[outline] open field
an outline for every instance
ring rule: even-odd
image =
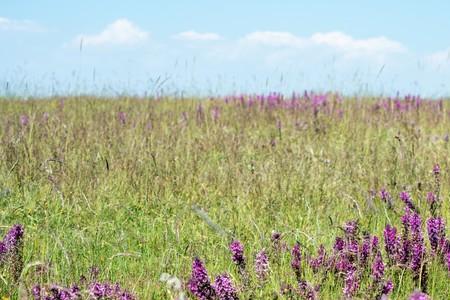
[[[23,224],[23,251],[1,261],[0,294],[15,299],[29,294],[35,283],[44,286],[55,283],[64,286],[86,282],[116,282],[140,299],[175,299],[181,292],[169,288],[160,278],[164,272],[182,280],[185,297],[196,299],[188,290],[200,282],[190,280],[192,262],[196,256],[205,264],[212,282],[217,275],[227,272],[242,299],[304,299],[315,296],[319,299],[342,299],[345,291],[348,298],[373,299],[381,297],[380,291],[391,279],[393,286],[388,299],[406,299],[416,289],[423,289],[434,299],[450,299],[450,242],[445,243],[444,235],[449,236],[448,230],[438,231],[438,245],[433,244],[427,220],[440,217],[446,224],[450,224],[450,159],[449,155],[450,107],[448,101],[426,100],[410,97],[398,99],[370,98],[343,98],[335,94],[288,96],[272,95],[266,96],[241,96],[212,99],[97,99],[86,97],[21,101],[0,99],[0,227],[2,237],[13,224]],[[383,233],[387,223],[398,228],[393,253],[389,253]],[[234,263],[228,248],[232,240],[238,240],[244,245],[245,269],[239,259],[239,245],[234,244]],[[268,270],[261,266],[264,256],[259,255],[260,274],[254,272],[255,257],[263,248],[268,257]],[[297,275],[291,249],[298,240],[301,250]],[[373,267],[381,255],[384,269],[378,279]],[[331,261],[345,256],[347,266],[340,269]],[[358,220],[359,233],[354,233],[354,224],[343,225],[351,220]],[[336,249],[335,238],[341,236],[344,249]],[[324,245],[327,254],[322,259],[316,252]],[[381,189],[386,190],[393,197],[380,196]],[[354,254],[348,249],[354,241],[357,246]],[[379,246],[374,245],[372,234],[379,237]],[[364,259],[364,245],[371,248]],[[16,270],[21,260],[26,268]]]

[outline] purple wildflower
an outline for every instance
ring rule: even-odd
[[[435,175],[439,175],[441,171],[440,165],[439,164],[435,164],[433,167],[433,174]]]
[[[411,267],[416,277],[420,277],[420,271],[422,267],[423,262],[425,253],[425,248],[422,241],[414,241],[412,245],[411,262]]]
[[[32,289],[31,293],[34,300],[81,300],[81,296],[80,289],[75,285],[69,288],[63,287],[56,285],[52,285],[49,287],[43,287],[39,285],[35,285]],[[92,298],[95,299],[100,299],[98,298]],[[113,300],[112,298],[109,299]],[[119,298],[116,299],[119,300]]]
[[[277,243],[281,240],[282,236],[280,232],[273,231],[271,235],[271,239],[273,243]]]
[[[343,253],[342,252],[334,263],[334,267],[336,271],[342,274],[346,274],[349,270],[351,270],[355,268],[353,264],[350,261],[348,255],[346,255]]]
[[[392,260],[397,250],[398,241],[397,236],[397,230],[395,227],[391,226],[389,224],[385,226],[384,235],[385,249],[388,256],[388,257]]]
[[[359,256],[360,264],[364,266],[365,265],[370,254],[371,248],[371,243],[370,236],[368,235],[366,236],[365,236],[362,243],[359,248]]]
[[[313,270],[313,272],[318,272],[320,268],[324,265],[326,257],[326,253],[325,248],[322,244],[319,247],[317,257],[313,258],[311,258],[310,263],[310,265]]]
[[[17,249],[20,245],[23,237],[24,231],[23,226],[19,224],[15,224],[17,225],[13,225],[5,236],[3,240],[3,243],[5,247],[6,251],[11,251]]]
[[[411,241],[408,239],[403,239],[402,238],[400,247],[398,248],[397,255],[397,260],[404,266],[406,266],[410,260],[412,248]]]
[[[91,284],[89,288],[89,292],[92,298],[95,299],[110,298],[113,296],[114,292],[114,286],[113,286],[108,283],[104,283],[96,282]]]
[[[357,240],[351,240],[346,243],[346,253],[352,260],[352,261],[356,259],[358,255],[359,249],[359,244]]]
[[[350,221],[346,223],[343,228],[345,233],[347,237],[352,239],[356,238],[356,236],[358,232],[358,222],[356,221]]]
[[[421,239],[422,233],[421,229],[422,221],[420,215],[417,213],[413,213],[410,218],[410,227],[412,235],[413,235],[413,239]]]
[[[264,281],[267,277],[269,270],[269,260],[267,255],[264,249],[257,253],[255,260],[255,272],[259,280]]]
[[[244,269],[245,267],[244,247],[243,246],[241,242],[237,240],[235,240],[230,244],[230,248],[229,246],[232,256],[232,260],[239,268]]]
[[[296,276],[297,280],[300,280],[301,276],[301,251],[300,244],[297,242],[296,242],[291,251],[291,266]]]
[[[239,298],[230,278],[227,274],[223,274],[218,276],[217,276],[214,282],[213,286],[218,300],[238,300]]]
[[[118,119],[121,124],[121,125],[125,125],[126,121],[127,118],[126,113],[121,111],[121,112],[118,113]]]
[[[340,252],[344,249],[345,245],[345,244],[344,240],[340,237],[336,237],[333,247],[334,251],[336,252]]]
[[[394,287],[392,280],[387,280],[384,284],[382,289],[382,293],[383,295],[387,295],[391,293]]]
[[[189,291],[200,300],[207,300],[214,299],[215,295],[215,291],[211,285],[206,269],[203,263],[199,258],[195,258],[192,265],[192,270],[191,277],[188,283]]]
[[[317,293],[314,287],[310,285],[307,281],[303,280],[300,280],[298,284],[298,287],[300,295],[303,298],[301,299],[309,300],[313,300],[318,299]]]
[[[376,282],[378,282],[383,278],[385,269],[381,254],[382,253],[378,252],[372,265],[372,276]]]
[[[372,236],[371,243],[371,252],[373,256],[375,254],[378,253],[379,249],[379,240],[378,236]]]
[[[20,125],[24,127],[28,125],[29,123],[29,117],[26,115],[21,115],[19,118]]]
[[[356,270],[350,269],[347,273],[344,280],[344,286],[343,291],[344,295],[348,298],[353,298],[356,294],[358,290],[360,285],[358,275]]]
[[[400,194],[400,199],[405,203],[406,207],[414,211],[416,210],[414,204],[413,205],[411,197],[408,192],[404,191],[403,190]]]
[[[5,260],[9,260],[10,266],[10,270],[11,274],[15,281],[19,279],[22,269],[23,265],[22,256],[22,241],[24,233],[23,225],[17,224],[11,227],[3,239],[0,243],[0,263]]]
[[[282,238],[282,234],[279,232],[273,231],[271,235],[271,240],[273,244],[273,247],[275,251],[275,253],[280,252],[283,247],[282,246],[281,242]]]
[[[380,191],[380,196],[381,200],[387,204],[389,208],[391,208],[393,204],[392,201],[392,197],[390,193],[384,188],[383,187]]]
[[[445,239],[445,224],[442,218],[441,217],[437,217],[435,218],[431,218],[427,220],[427,230],[430,243],[432,251],[436,253],[441,250],[439,249]]]
[[[431,300],[431,299],[427,294],[417,291],[414,292],[410,295],[408,299],[411,300]]]
[[[435,194],[432,192],[428,192],[427,195],[427,201],[430,205],[434,205],[432,204],[435,203],[437,199]]]
[[[32,288],[31,292],[34,300],[41,300],[41,289],[40,285],[36,285]]]

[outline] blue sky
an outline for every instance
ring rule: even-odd
[[[307,89],[380,94],[413,93],[437,97],[450,94],[450,5],[448,1],[178,1],[28,1],[17,0],[0,2],[0,93],[10,91],[28,94],[36,94],[72,92],[112,93],[174,92],[222,94],[236,92],[300,91]]]

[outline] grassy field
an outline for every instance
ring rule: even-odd
[[[175,299],[179,293],[160,280],[161,274],[167,273],[181,279],[183,287],[190,280],[192,260],[197,257],[203,261],[213,282],[216,275],[228,272],[242,299],[301,298],[301,291],[280,293],[298,286],[291,266],[291,249],[298,240],[302,250],[302,280],[317,288],[318,299],[342,299],[348,273],[338,274],[323,267],[316,272],[310,265],[322,243],[331,258],[336,236],[344,236],[343,226],[347,221],[358,220],[361,237],[365,231],[379,237],[380,252],[386,265],[383,278],[393,280],[393,289],[389,299],[406,299],[416,289],[425,289],[432,299],[450,299],[450,270],[431,250],[425,222],[431,215],[426,193],[438,189],[442,205],[436,213],[448,224],[450,220],[449,188],[450,152],[450,107],[446,101],[429,101],[417,99],[345,98],[330,94],[287,97],[272,95],[262,101],[260,96],[213,99],[97,99],[86,97],[21,101],[0,99],[0,232],[4,235],[13,224],[23,224],[24,230],[22,259],[25,267],[16,280],[6,262],[1,263],[0,293],[12,299],[25,296],[35,284],[58,284],[64,286],[79,283],[81,276],[103,282],[116,282],[140,299]],[[403,190],[410,193],[415,211],[421,214],[423,238],[427,250],[420,265],[426,265],[426,287],[422,276],[417,280],[411,267],[388,263],[383,232],[387,224],[395,225],[401,234],[404,205],[398,196]],[[359,272],[360,287],[352,296],[356,299],[375,299],[371,262]],[[253,268],[256,254],[264,248],[269,258],[269,273],[264,281],[258,280]],[[229,246],[234,238],[244,245],[246,271],[242,272],[232,261]],[[378,195],[383,187],[392,194],[392,206]],[[281,232],[280,242],[273,243],[272,232]],[[439,164],[441,170],[438,176],[432,172],[434,164]],[[184,296],[196,298],[185,288]]]

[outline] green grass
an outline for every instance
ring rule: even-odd
[[[189,278],[192,259],[196,255],[204,260],[211,276],[228,271],[237,282],[238,275],[231,261],[228,246],[232,236],[244,242],[247,257],[252,261],[258,249],[271,249],[270,235],[273,230],[281,231],[289,248],[297,239],[312,254],[322,242],[329,248],[337,235],[343,234],[338,226],[351,219],[360,219],[361,228],[381,236],[386,223],[400,224],[401,204],[396,196],[405,188],[412,193],[414,200],[426,216],[426,193],[433,188],[432,166],[438,162],[442,168],[443,218],[450,224],[449,186],[450,146],[443,138],[450,130],[450,119],[447,102],[442,111],[427,107],[403,113],[376,112],[371,108],[375,100],[334,102],[330,104],[344,111],[343,117],[322,112],[315,118],[311,112],[282,109],[261,110],[257,107],[246,108],[220,101],[190,99],[186,100],[92,99],[85,97],[64,99],[64,105],[57,99],[29,101],[0,100],[0,224],[3,233],[15,222],[25,225],[24,263],[43,262],[45,267],[31,267],[23,278],[28,287],[37,282],[68,284],[75,282],[94,265],[100,268],[100,278],[120,283],[143,299],[169,299],[168,289],[158,280],[163,271],[185,280]],[[272,264],[270,280],[263,288],[255,289],[254,299],[269,299],[282,283],[295,281],[289,266],[289,253],[283,253],[278,264]],[[450,294],[448,273],[439,265],[434,263],[430,273],[429,294],[435,299],[448,299]],[[403,277],[398,272],[386,274],[396,282],[392,299],[405,299],[414,289],[413,277],[406,271]],[[379,190],[384,185],[395,197],[395,210],[388,210],[378,197],[369,202],[369,189]],[[325,281],[320,294],[322,299],[340,299],[343,285],[331,278]],[[229,233],[224,235],[215,230],[193,209],[193,204],[202,208],[213,222]],[[14,298],[18,287],[11,282],[0,281],[0,291]],[[18,117],[24,113],[30,117],[29,126],[21,127]],[[216,122],[211,116],[210,109],[219,106],[222,113]],[[204,106],[204,120],[197,120],[196,112],[199,102]],[[120,124],[117,113],[122,111],[128,116],[125,125]],[[308,272],[307,279],[316,284],[317,277]],[[49,112],[48,122],[41,120],[44,112]],[[187,123],[182,117],[184,111],[188,116]],[[281,131],[277,127],[277,120],[281,121]]]

